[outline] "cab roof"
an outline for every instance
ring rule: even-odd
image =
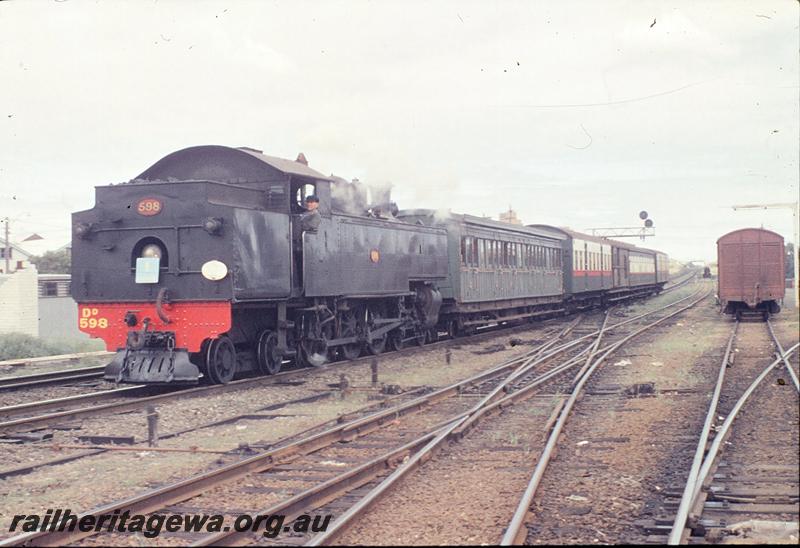
[[[230,183],[257,182],[276,179],[282,174],[316,180],[331,180],[330,178],[311,168],[305,163],[267,155],[258,150],[246,147],[237,148],[215,145],[205,145],[187,148],[168,154],[134,179],[148,181],[196,181],[200,180]],[[297,159],[305,159],[302,155]]]

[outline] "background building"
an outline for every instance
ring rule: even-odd
[[[34,336],[39,336],[38,303],[38,274],[34,266],[29,265],[10,274],[0,274],[0,333],[18,332]]]

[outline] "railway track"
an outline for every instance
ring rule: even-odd
[[[270,508],[258,513],[275,512],[289,515],[331,504],[337,514],[353,499],[362,501],[354,489],[386,489],[383,479],[397,478],[400,471],[412,469],[445,440],[457,438],[480,418],[529,395],[570,369],[585,363],[586,355],[597,349],[595,341],[601,330],[597,329],[567,342],[558,342],[570,332],[562,331],[560,335],[537,349],[465,380],[361,418],[350,421],[302,439],[289,441],[261,454],[147,493],[93,510],[89,514],[112,513],[116,510],[147,513],[159,510],[201,512],[204,499],[231,517],[260,507],[252,500],[278,497]],[[75,542],[91,533],[57,533],[42,532],[6,539],[5,546],[24,542],[43,545]],[[224,544],[247,541],[233,530],[225,535],[190,539],[199,544]],[[651,315],[654,311],[618,323],[612,327],[618,328]],[[105,535],[99,541],[107,544],[116,540]],[[347,523],[345,512],[333,523]]]
[[[531,351],[520,357],[499,365],[495,368],[431,393],[362,418],[356,419],[310,436],[288,442],[260,455],[146,494],[111,506],[134,509],[138,512],[156,510],[182,500],[189,495],[203,493],[214,487],[222,487],[235,479],[247,476],[253,472],[279,474],[277,481],[286,481],[285,476],[292,470],[304,470],[306,474],[320,467],[319,462],[341,462],[343,452],[353,452],[352,440],[363,438],[374,431],[386,429],[384,441],[369,438],[374,450],[354,450],[361,457],[377,456],[386,444],[392,445],[417,433],[426,431],[431,421],[448,417],[461,411],[470,402],[470,398],[460,396],[466,391],[480,389],[514,368],[521,361],[530,360],[536,351]],[[401,418],[409,418],[424,410],[425,416],[420,423],[394,425]],[[39,537],[26,539],[37,544],[51,542],[46,538]],[[333,446],[344,440],[352,441],[346,449]],[[81,537],[62,538],[53,542],[72,542]],[[213,498],[217,508],[224,498],[217,494]],[[280,464],[287,465],[294,460],[293,469],[279,468]],[[328,466],[328,471],[338,472],[340,468]],[[296,461],[310,454],[309,460]],[[7,543],[16,544],[15,539],[8,539]],[[328,448],[332,448],[326,453],[320,452]]]
[[[77,383],[84,381],[102,378],[105,366],[94,366],[74,369],[68,369],[35,374],[6,377],[0,377],[0,393],[17,390],[28,389],[57,385]],[[76,362],[86,358],[105,358],[113,356],[114,352],[99,351],[83,353],[1,361],[0,365],[16,366],[27,365],[38,365],[65,362]],[[697,276],[694,271],[670,281],[661,293],[667,293],[684,286]],[[496,331],[501,326],[491,326],[483,329],[478,336]],[[440,343],[444,344],[448,341],[440,341],[438,335],[435,344]]]
[[[243,378],[225,385],[204,385],[193,387],[159,387],[138,385],[30,402],[0,407],[0,436],[56,425],[64,422],[144,409],[149,405],[160,405],[180,398],[199,397],[223,394],[258,387],[286,383],[303,377],[310,373],[308,369],[299,368],[287,370],[271,376]],[[389,355],[411,354],[437,348],[478,342],[498,335],[497,329],[486,330],[467,338],[447,339],[419,347],[410,347]],[[370,363],[375,357],[364,356],[355,360],[333,362],[312,370],[317,371],[333,371]],[[528,325],[504,330],[503,335],[512,335],[520,330],[528,330]],[[549,321],[558,325],[560,319],[552,319],[541,323],[545,329],[550,329]]]
[[[223,385],[188,387],[170,387],[136,386],[94,391],[83,394],[72,394],[65,397],[22,403],[0,407],[0,435],[27,431],[53,425],[62,422],[142,409],[149,405],[168,403],[176,398],[206,396],[290,381],[307,374],[307,369],[290,369],[273,376],[245,378]],[[9,389],[28,388],[77,381],[75,377],[86,375],[88,379],[101,377],[103,367],[67,370],[15,378],[5,386]],[[420,348],[426,349],[478,341],[495,336],[502,330],[509,335],[520,329],[527,329],[526,325],[504,329],[499,326],[492,326],[471,337],[441,340]],[[317,369],[331,369],[366,363],[372,360],[370,355],[355,360],[334,362]],[[678,281],[670,290],[683,286],[692,279],[693,273]],[[400,351],[404,353],[415,353],[419,348],[412,347]],[[559,322],[559,318],[542,321],[546,328],[548,322]],[[3,379],[0,383],[0,393],[3,389],[3,382],[13,379]]]
[[[88,367],[28,375],[11,377],[0,378],[0,393],[13,390],[27,389],[57,384],[77,382],[94,379],[102,377],[105,366],[97,366],[95,367]]]
[[[583,389],[596,369],[609,357],[620,348],[640,334],[674,317],[697,304],[709,296],[710,290],[700,296],[694,295],[690,303],[666,315],[623,336],[601,348],[595,347],[587,358],[585,365],[574,378],[573,387],[565,404],[558,414],[558,418],[552,426],[544,449],[538,457],[534,471],[501,540],[500,545],[523,544],[528,536],[532,518],[530,511],[536,493],[558,443],[559,438],[567,422],[571,412]]]
[[[797,425],[798,393],[797,375],[788,359],[798,348],[798,343],[785,351],[770,324],[742,324],[736,320],[731,330],[685,487],[665,504],[675,511],[674,520],[663,519],[652,522],[645,529],[650,543],[689,544],[717,542],[728,536],[752,533],[755,520],[794,522],[794,534],[800,512],[800,498]],[[759,346],[774,346],[776,359],[755,355],[755,349]],[[734,343],[741,347],[741,352],[734,352]],[[761,542],[770,542],[771,538],[762,538]]]
[[[446,428],[430,433],[434,435],[427,444],[384,479],[373,482],[363,489],[364,493],[339,517],[327,531],[307,540],[307,545],[322,545],[339,541],[342,535],[357,522],[364,513],[394,488],[401,479],[412,473],[442,449],[447,441],[460,440],[475,428],[479,428],[479,422],[488,415],[501,410],[506,412],[513,404],[543,392],[551,395],[561,393],[565,387],[571,384],[570,375],[564,375],[581,365],[578,377],[584,375],[587,367],[598,353],[610,353],[617,344],[612,343],[599,347],[604,335],[624,325],[640,321],[664,309],[660,309],[608,326],[606,317],[602,326],[577,340],[587,343],[582,350],[560,362],[546,373],[532,377],[531,373],[523,368],[510,375],[503,383],[490,392],[463,417],[456,417]],[[555,406],[548,409],[550,418],[544,423],[544,430],[549,429],[569,402],[556,398]],[[544,386],[540,386],[544,377],[555,380]],[[634,331],[629,338],[651,326],[646,326]],[[220,537],[209,540],[207,545],[221,541]],[[670,308],[690,297],[688,297],[664,307]],[[675,314],[671,314],[655,323],[660,323]],[[342,510],[342,505],[336,505],[333,509]],[[530,431],[530,422],[526,427]]]

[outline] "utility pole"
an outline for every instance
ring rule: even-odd
[[[732,206],[734,211],[742,209],[791,209],[793,213],[793,222],[794,240],[793,244],[794,254],[794,265],[793,280],[795,308],[800,308],[800,296],[798,284],[798,273],[800,269],[798,262],[798,242],[798,235],[800,232],[800,226],[798,223],[800,216],[800,202],[789,202],[787,203],[753,204],[749,205],[738,205]]]
[[[10,232],[10,221],[9,217],[4,218],[5,226],[5,236],[4,240],[5,242],[4,253],[5,263],[5,267],[4,274],[10,274],[10,254],[11,252],[9,230]]]

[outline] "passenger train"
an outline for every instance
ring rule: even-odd
[[[489,324],[517,322],[564,314],[659,292],[668,279],[668,259],[665,253],[546,225],[519,226],[474,216],[425,210],[398,211],[385,195],[370,203],[363,185],[310,169],[303,154],[295,161],[269,156],[249,147],[197,146],[171,153],[129,182],[96,187],[95,207],[73,214],[72,293],[79,306],[79,329],[104,340],[108,349],[117,353],[104,374],[108,380],[137,383],[227,383],[241,373],[276,374],[287,359],[308,367],[430,341],[446,331],[453,338]],[[320,221],[317,230],[302,230],[305,197],[318,196]]]

